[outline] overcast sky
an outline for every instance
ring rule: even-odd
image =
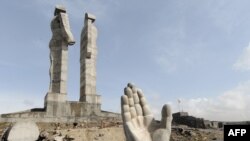
[[[69,47],[68,85],[68,100],[78,101],[79,97],[80,70],[79,55],[80,34],[83,26],[84,13],[88,12],[96,15],[96,25],[98,29],[98,33],[97,88],[98,94],[102,95],[102,109],[120,113],[120,97],[123,93],[123,89],[128,82],[132,82],[143,90],[154,113],[158,118],[163,104],[168,103],[172,105],[173,112],[177,112],[182,109],[191,115],[211,120],[233,121],[238,120],[250,120],[250,28],[250,0],[244,0],[159,0],[155,1],[147,0],[74,0],[74,2],[63,0],[37,0],[27,1],[2,0],[0,7],[0,94],[0,113],[6,113],[38,107],[43,107],[44,97],[48,91],[49,83],[49,49],[48,44],[51,38],[50,22],[53,17],[54,8],[56,4],[63,4],[67,8],[71,28],[76,41],[75,45]],[[178,108],[177,98],[181,100],[181,108]]]

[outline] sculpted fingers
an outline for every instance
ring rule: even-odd
[[[133,93],[134,103],[137,115],[137,122],[139,126],[139,127],[143,127],[144,125],[144,124],[143,121],[144,123],[143,117],[144,119],[143,115],[142,106],[141,106],[139,97],[137,91],[138,90],[134,88],[134,91],[132,88]]]
[[[142,90],[138,89],[137,91],[140,102],[142,108],[143,116],[151,116],[152,114],[147,103],[145,98],[142,92]]]
[[[130,87],[126,87],[124,90],[124,92],[128,99],[129,109],[131,116],[132,119],[137,117],[136,111],[134,103],[133,93],[131,88]]]
[[[142,90],[138,89],[137,92],[139,99],[142,110],[143,119],[144,119],[143,121],[144,125],[148,127],[152,123],[153,117],[153,116],[148,105],[144,96],[142,92]]]
[[[129,102],[129,106],[132,107],[134,106],[134,102],[132,89],[130,87],[126,87],[124,90],[124,94],[128,97]]]
[[[136,115],[136,119],[135,117],[133,121],[133,117],[132,119],[135,126],[137,127],[140,126],[138,127],[142,127],[144,126],[143,121],[143,117],[144,119],[143,115],[142,108],[141,106],[139,97],[137,91],[138,90],[135,85],[134,85],[130,83],[129,83],[127,87],[128,87],[129,91],[129,93],[132,93],[133,101],[134,103],[130,105],[133,105],[134,107],[132,109],[133,112],[135,108]]]
[[[140,104],[140,100],[138,94],[139,93],[136,93],[133,95],[134,99],[134,103],[137,114],[137,116],[143,116],[143,113],[142,108]]]
[[[131,117],[129,105],[128,98],[126,95],[123,95],[121,98],[121,111],[123,112],[121,112],[123,120],[123,121],[127,122],[131,121]]]
[[[170,105],[166,104],[165,104],[162,109],[162,113],[161,111],[162,115],[162,119],[161,124],[162,127],[167,129],[167,130],[171,131],[172,116],[171,108]]]
[[[129,83],[128,86],[128,88],[129,86],[134,94],[137,93],[137,89],[135,85],[131,83]]]
[[[139,90],[132,84],[130,83],[129,82],[128,87],[131,89],[133,98],[134,106],[136,110],[137,116],[143,116],[142,108],[140,104],[140,100],[137,92]]]
[[[135,125],[134,127],[132,116],[130,107],[129,103],[129,99],[127,95],[123,95],[121,98],[121,112],[124,124],[123,128],[124,126],[125,135],[128,140],[133,140],[134,135],[133,131],[135,130]]]

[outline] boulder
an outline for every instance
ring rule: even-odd
[[[38,139],[39,135],[39,130],[36,124],[36,123],[29,121],[25,121],[27,122],[18,122],[13,125],[9,130],[9,131],[6,136],[7,140],[10,141],[36,141]]]

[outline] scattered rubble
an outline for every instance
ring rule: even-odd
[[[124,131],[121,123],[114,121],[104,121],[100,122],[88,122],[80,123],[82,122],[77,123],[37,123],[40,132],[39,137],[37,141],[84,141],[82,140],[91,141],[125,141]],[[222,129],[205,129],[193,128],[183,125],[176,126],[172,126],[171,141],[223,141],[223,134]],[[11,125],[8,123],[0,123],[0,133],[2,136],[4,130]]]

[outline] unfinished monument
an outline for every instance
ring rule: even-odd
[[[75,41],[71,31],[70,28],[68,17],[66,10],[63,6],[57,6],[55,9],[54,13],[54,17],[51,22],[51,25],[52,37],[49,44],[50,52],[50,71],[49,69],[50,80],[49,91],[45,97],[45,107],[48,109],[53,109],[55,106],[61,110],[57,110],[57,112],[61,112],[59,113],[52,113],[54,114],[58,114],[62,113],[62,110],[64,110],[64,103],[66,102],[67,98],[67,80],[68,58],[68,45],[74,45]],[[55,112],[56,111],[51,111],[51,112]]]
[[[56,6],[54,13],[54,16],[51,22],[52,37],[49,44],[50,52],[50,63],[51,63],[49,71],[50,79],[49,90],[45,97],[44,102],[44,108],[35,108],[33,109],[15,113],[4,114],[0,115],[0,122],[11,122],[23,120],[30,120],[42,122],[73,122],[89,120],[95,120],[111,118],[120,120],[121,118],[120,114],[104,111],[101,110],[101,105],[100,96],[96,92],[96,68],[97,48],[96,44],[97,34],[97,29],[94,24],[95,16],[88,13],[85,14],[84,26],[82,30],[81,36],[80,57],[80,77],[80,96],[79,101],[67,101],[67,78],[68,56],[68,46],[75,44],[74,38],[70,29],[69,21],[66,9],[62,6]]]
[[[84,27],[81,34],[81,41],[80,54],[81,52],[80,59],[80,101],[83,102],[93,103],[100,104],[100,98],[101,97],[96,94],[96,67],[97,47],[96,43],[97,35],[97,29],[94,24],[95,18],[95,16],[88,13],[86,13],[85,16]]]
[[[162,114],[162,118],[160,122],[157,122],[154,118],[152,113],[147,103],[142,91],[133,85],[129,83],[127,87],[124,90],[124,94],[121,98],[121,112],[123,121],[124,129],[125,134],[127,141],[169,141],[171,133],[172,115],[171,109],[169,105],[165,104],[162,109],[161,114]]]
[[[75,41],[70,29],[69,23],[68,16],[64,7],[56,7],[54,15],[54,17],[51,22],[52,38],[50,41],[49,45],[50,51],[50,60],[51,64],[50,69],[49,75],[50,73],[50,79],[49,94],[66,94],[67,92],[66,84],[67,80],[67,72],[68,52],[68,45],[74,45]]]

